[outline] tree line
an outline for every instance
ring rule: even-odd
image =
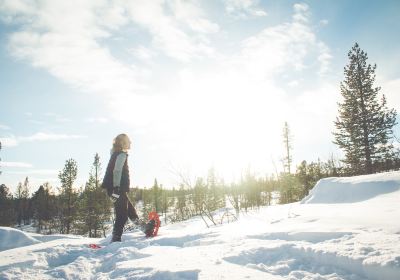
[[[33,225],[38,233],[52,234],[53,233],[89,235],[89,237],[99,237],[105,235],[111,215],[111,203],[104,193],[100,186],[101,175],[100,158],[96,153],[89,178],[84,187],[77,188],[74,184],[77,177],[78,170],[76,161],[72,159],[67,160],[62,171],[59,172],[60,187],[56,190],[47,182],[37,188],[37,190],[30,194],[30,186],[28,176],[23,183],[19,183],[14,194],[10,193],[9,189],[4,184],[0,185],[0,225],[11,226]]]
[[[396,170],[400,168],[399,150],[394,147],[395,136],[393,129],[397,122],[397,111],[388,108],[385,95],[379,93],[380,87],[374,86],[376,65],[367,64],[368,55],[356,43],[348,53],[349,62],[344,69],[345,78],[340,85],[342,100],[338,105],[338,116],[335,122],[334,141],[344,153],[344,158],[339,160],[332,157],[326,161],[319,160],[312,162],[302,161],[292,170],[293,159],[292,138],[288,122],[284,122],[282,138],[285,153],[282,159],[283,172],[260,177],[255,174],[249,169],[244,172],[239,182],[226,183],[218,175],[216,170],[212,168],[204,178],[200,177],[195,179],[194,183],[180,173],[181,183],[171,189],[164,188],[156,179],[153,185],[146,188],[132,188],[128,195],[144,219],[150,211],[157,211],[163,218],[164,223],[177,222],[199,215],[208,226],[217,224],[224,219],[237,218],[242,212],[276,203],[290,203],[298,201],[305,197],[318,180],[328,177],[349,176]],[[78,170],[76,162],[72,159],[67,160],[63,169],[59,174],[60,185],[56,192],[49,183],[44,183],[30,196],[29,178],[17,186],[16,192],[12,194],[4,184],[0,186],[0,225],[13,225],[33,224],[38,232],[49,233],[83,234],[92,237],[104,236],[112,221],[113,215],[111,202],[99,185],[102,177],[100,159],[96,153],[89,178],[84,187],[78,188],[74,185]],[[228,215],[221,209],[234,209],[236,213]]]

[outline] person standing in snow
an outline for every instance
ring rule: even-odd
[[[128,198],[127,194],[129,191],[130,181],[128,163],[128,155],[127,151],[130,149],[131,143],[129,137],[125,134],[119,134],[113,141],[113,146],[111,150],[111,155],[103,181],[102,187],[106,189],[108,194],[114,202],[114,207],[116,218],[114,223],[111,242],[120,242],[124,227],[128,217],[136,224],[137,224],[139,220],[136,210]]]

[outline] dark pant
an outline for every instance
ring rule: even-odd
[[[132,221],[138,219],[138,216],[136,211],[134,207],[128,198],[126,192],[122,192],[120,196],[116,202],[114,204],[115,213],[116,217],[114,224],[113,231],[113,241],[119,241],[121,240],[121,236],[123,232],[123,229],[128,218],[129,217]]]

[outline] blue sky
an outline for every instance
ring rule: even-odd
[[[293,137],[294,163],[342,156],[332,142],[333,121],[337,112],[336,102],[340,101],[339,84],[343,77],[343,68],[347,62],[347,52],[356,41],[369,55],[369,62],[378,64],[377,82],[388,99],[389,107],[400,110],[400,76],[399,1],[290,1],[222,0],[218,1],[174,0],[144,1],[50,1],[0,0],[0,137],[3,145],[0,181],[12,189],[28,175],[33,189],[48,180],[54,187],[60,186],[57,175],[69,157],[77,160],[79,169],[77,187],[87,180],[94,154],[99,152],[104,168],[107,164],[112,138],[125,131],[132,139],[133,147],[129,158],[134,185],[151,186],[155,177],[167,187],[179,183],[178,172],[192,178],[205,175],[212,165],[225,180],[239,180],[241,171],[249,167],[258,175],[273,173],[276,167],[281,170],[283,153],[282,136],[283,122],[288,121]]]

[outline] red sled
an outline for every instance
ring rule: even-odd
[[[148,214],[148,220],[147,225],[152,225],[147,229],[145,231],[146,237],[153,237],[157,236],[159,228],[161,224],[161,222],[157,213],[158,212],[153,211]],[[154,227],[152,226],[154,223]]]
[[[88,247],[92,249],[98,249],[103,248],[99,245],[95,244],[89,244]]]

